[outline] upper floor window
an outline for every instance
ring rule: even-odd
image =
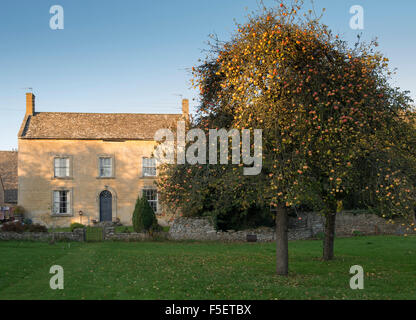
[[[114,176],[113,167],[113,158],[111,157],[100,157],[99,160],[99,176],[105,178],[112,177]]]
[[[70,191],[66,190],[61,190],[57,191],[53,191],[53,213],[56,214],[69,214],[71,213],[70,206]]]
[[[142,170],[144,178],[145,177],[154,177],[157,175],[156,172],[156,159],[154,158],[143,158],[143,166]]]
[[[54,159],[54,176],[58,178],[61,178],[70,177],[70,159],[67,157],[58,157]]]

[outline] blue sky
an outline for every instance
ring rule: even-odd
[[[17,133],[25,112],[25,88],[32,87],[35,94],[37,111],[170,113],[180,112],[180,95],[192,99],[198,96],[196,91],[191,89],[189,68],[198,64],[198,58],[203,58],[209,33],[217,33],[222,40],[227,40],[235,28],[234,19],[243,23],[247,14],[258,7],[257,0],[122,0],[118,1],[82,0],[1,0],[0,7],[0,150],[9,150],[17,147]],[[412,96],[416,99],[416,65],[414,61],[416,49],[416,1],[404,0],[397,1],[373,0],[315,0],[315,6],[327,8],[323,21],[349,41],[354,41],[358,32],[349,28],[350,13],[349,8],[353,5],[362,5],[365,11],[365,28],[361,32],[366,40],[378,37],[381,51],[389,57],[393,66],[399,69],[394,84],[412,92]],[[49,10],[52,5],[61,5],[64,10],[64,30],[51,30],[49,26],[50,15]],[[271,0],[266,0],[265,4],[276,4]],[[191,111],[196,102],[191,100]]]

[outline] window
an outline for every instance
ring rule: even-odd
[[[54,161],[54,173],[55,177],[59,178],[63,178],[71,176],[70,175],[70,159],[68,158],[55,158]]]
[[[62,190],[64,191],[54,191],[53,194],[53,213],[58,215],[59,214],[70,214],[70,192],[66,190]]]
[[[156,175],[156,159],[154,158],[143,158],[143,176],[146,177],[155,177]]]
[[[158,194],[156,189],[153,189],[149,188],[147,189],[143,189],[143,197],[145,197],[148,201],[150,205],[155,213],[158,212],[159,208],[158,199]]]
[[[109,157],[102,157],[100,158],[99,159],[99,176],[102,177],[113,177],[113,158]]]

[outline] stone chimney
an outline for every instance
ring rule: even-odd
[[[182,102],[182,113],[184,117],[188,120],[189,118],[189,100],[187,99],[183,99]]]
[[[35,95],[32,93],[26,93],[26,115],[34,115],[35,111]]]

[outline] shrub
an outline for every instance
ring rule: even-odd
[[[14,215],[23,215],[25,213],[25,209],[21,206],[16,206],[14,209]]]
[[[48,230],[45,226],[38,224],[24,224],[19,221],[20,222],[10,222],[3,224],[3,226],[1,230],[5,232],[15,232],[19,233],[28,232],[48,232]]]
[[[363,234],[361,232],[357,230],[353,230],[352,233],[353,236],[360,236]]]
[[[44,225],[36,224],[32,224],[28,225],[25,225],[25,231],[32,232],[48,232],[48,230]]]
[[[130,233],[130,231],[128,227],[124,227],[121,232],[122,233]]]
[[[18,222],[12,222],[4,223],[1,230],[5,232],[15,232],[22,233],[25,231],[25,227],[20,221]]]
[[[142,228],[142,218],[140,214],[139,213],[141,210],[142,202],[140,197],[139,196],[136,202],[134,211],[132,217],[133,228],[135,232],[140,232]]]
[[[159,231],[160,227],[157,222],[157,220],[153,210],[148,202],[146,198],[139,196],[136,202],[135,210],[134,210],[132,219],[133,227],[136,232],[151,231]]]
[[[322,240],[325,238],[325,233],[323,232],[318,232],[315,236],[317,239]]]
[[[263,208],[259,206],[255,206],[253,205],[246,209],[242,209],[237,206],[231,206],[228,208],[223,208],[215,212],[211,211],[209,215],[213,216],[216,229],[224,231],[232,229],[233,230],[242,230],[264,226],[267,227],[275,227],[275,222],[273,218],[270,214],[270,208]],[[202,216],[203,215],[210,211],[201,212]],[[287,213],[290,215],[290,212]]]
[[[85,228],[85,225],[78,223],[73,223],[70,225],[70,229],[72,233],[75,229],[84,228]]]
[[[153,225],[152,223],[151,230],[153,232],[160,232],[164,231],[163,227],[159,225],[156,216]]]
[[[31,225],[33,222],[31,219],[27,218],[26,217],[23,221],[24,224],[27,225]]]

